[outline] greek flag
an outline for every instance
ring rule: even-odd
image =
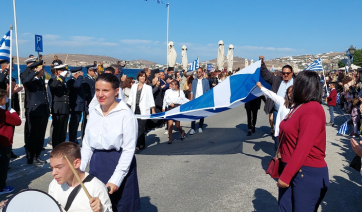
[[[323,71],[322,62],[320,58],[318,59],[312,63],[305,69],[304,70],[319,71]]]
[[[3,37],[0,41],[0,60],[5,60],[10,61],[10,31],[8,31]]]
[[[271,69],[269,70],[274,73],[275,72],[274,65],[273,65]]]
[[[214,68],[212,64],[207,64],[207,71],[209,72],[214,70]]]
[[[197,59],[193,61],[193,62],[189,67],[188,72],[192,71],[196,71],[199,67],[199,58],[197,58]]]
[[[346,53],[351,63],[352,61],[353,63],[353,56],[348,52],[350,51],[346,50]]]
[[[348,73],[348,69],[346,65],[345,68],[345,73]]]
[[[348,121],[347,121],[342,125],[341,126],[338,131],[337,134],[337,135],[340,134],[344,135],[348,134]]]
[[[270,88],[270,85],[264,81],[260,74],[261,60],[243,69],[231,76],[227,78],[212,89],[201,96],[178,107],[168,111],[150,115],[136,115],[137,118],[146,119],[167,119],[181,121],[192,121],[211,116],[218,113],[234,108],[263,95],[260,89],[256,87],[256,84],[259,80],[265,88]]]

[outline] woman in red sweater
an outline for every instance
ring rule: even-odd
[[[295,105],[290,114],[281,122],[279,135],[280,139],[281,169],[280,177],[277,184],[279,191],[278,205],[280,211],[301,211],[305,212],[312,211],[317,211],[320,203],[326,194],[329,184],[328,169],[325,161],[326,141],[326,119],[324,110],[321,105],[322,99],[322,88],[318,74],[312,71],[303,71],[295,78],[293,92],[293,98]]]

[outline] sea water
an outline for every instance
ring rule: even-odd
[[[139,71],[143,70],[141,69],[123,69],[123,74],[127,75],[127,77],[133,77],[135,79]],[[18,72],[17,65],[14,65],[13,68],[14,68],[12,72],[12,77],[15,78],[15,79],[18,84]],[[51,76],[51,67],[49,66],[44,66],[44,69],[47,74]],[[21,73],[25,70],[27,66],[25,65],[20,65],[20,73]],[[84,66],[82,70],[84,74],[84,77],[87,73],[86,67],[85,69]],[[68,66],[69,69],[71,69],[75,67]]]

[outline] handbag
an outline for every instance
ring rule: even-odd
[[[280,139],[279,138],[279,143],[277,151],[275,157],[271,159],[266,170],[266,174],[268,174],[273,178],[279,178],[279,167],[280,162],[279,153],[279,149],[284,136],[284,132],[283,132]],[[290,115],[288,114],[286,119],[285,120],[289,119],[293,114],[302,104],[301,104],[290,113]]]
[[[349,166],[356,170],[356,171],[360,172],[361,170],[361,157],[357,155],[355,155],[355,156],[351,162]]]
[[[280,158],[278,156],[279,152],[279,148],[283,137],[284,135],[284,133],[283,133],[280,140],[277,151],[275,157],[271,159],[268,165],[266,172],[266,174],[268,174],[273,178],[279,178],[279,170]]]

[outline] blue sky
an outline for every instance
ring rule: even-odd
[[[188,49],[188,60],[192,61],[198,56],[203,61],[217,58],[218,40],[224,40],[226,56],[229,43],[234,45],[234,56],[257,60],[259,55],[263,55],[268,59],[286,56],[323,53],[332,51],[337,52],[344,51],[352,44],[359,49],[362,45],[362,29],[359,24],[358,9],[362,8],[362,0],[339,1],[335,0],[309,0],[297,1],[278,0],[274,1],[264,0],[243,1],[239,0],[169,0],[170,10],[169,41],[173,41],[178,55],[177,61],[181,63],[181,46],[186,45]],[[166,60],[166,20],[167,10],[165,4],[157,4],[157,0],[63,0],[59,1],[49,0],[16,0],[19,46],[20,56],[24,57],[34,53],[34,34],[43,35],[44,45],[44,54],[59,53],[102,55],[110,56],[123,60],[129,60],[142,59],[164,64]],[[0,34],[5,34],[14,20],[12,0],[1,0],[1,12]]]

